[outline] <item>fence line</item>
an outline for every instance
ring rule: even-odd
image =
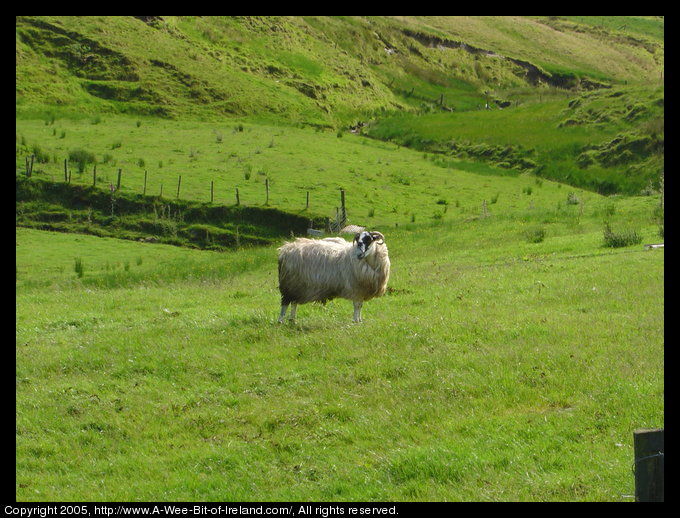
[[[345,200],[345,189],[340,189],[340,207],[336,207],[336,214],[334,219],[327,217],[326,220],[325,231],[331,233],[339,233],[342,228],[346,225],[347,219],[347,214]],[[117,172],[116,185],[111,182],[109,187],[112,193],[121,189],[123,182],[123,173],[122,168],[118,168]],[[35,156],[33,153],[30,157],[26,157],[26,168],[25,173],[28,178],[32,177]],[[71,169],[69,165],[68,159],[64,159],[64,182],[70,183],[71,179]],[[265,205],[269,205],[270,185],[269,179],[265,177]],[[142,195],[147,196],[147,191],[148,171],[144,169],[144,177],[142,189]],[[215,181],[210,179],[210,203],[214,203],[215,193]],[[97,187],[97,164],[94,164],[92,174],[92,186]],[[182,180],[182,176],[178,175],[176,195],[176,199],[180,198]],[[308,210],[310,206],[310,192],[306,189],[305,198],[305,210]],[[239,188],[235,187],[235,203],[238,207],[241,203]],[[163,183],[161,180],[159,197],[163,198]]]

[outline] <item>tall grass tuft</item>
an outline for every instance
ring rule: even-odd
[[[544,241],[546,232],[544,228],[539,227],[535,228],[529,229],[524,232],[524,236],[529,243],[539,243]]]
[[[629,246],[641,243],[642,237],[638,232],[632,229],[627,229],[617,232],[613,231],[609,222],[605,222],[604,235],[605,246],[615,248]]]
[[[83,258],[75,258],[74,270],[77,275],[78,278],[82,278],[84,275],[84,265],[82,259]]]

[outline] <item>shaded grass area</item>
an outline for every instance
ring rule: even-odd
[[[243,246],[267,244],[291,233],[303,234],[314,218],[312,214],[296,215],[272,208],[228,206],[177,200],[170,200],[121,192],[107,192],[95,188],[16,176],[17,225],[35,228],[156,242],[218,250],[231,249]],[[317,217],[317,223],[323,225],[323,220]]]

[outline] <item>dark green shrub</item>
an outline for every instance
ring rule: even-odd
[[[70,150],[68,159],[71,164],[77,165],[78,171],[80,173],[84,172],[85,166],[88,164],[97,162],[94,154],[88,151],[80,149]]]
[[[546,233],[544,228],[535,228],[526,230],[524,234],[526,238],[529,243],[538,243],[543,242]]]
[[[642,236],[632,229],[628,229],[618,232],[614,232],[611,228],[609,222],[605,222],[604,235],[605,246],[615,248],[629,246],[642,243]]]

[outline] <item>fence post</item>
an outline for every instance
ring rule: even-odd
[[[269,181],[267,177],[265,180],[266,198],[265,205],[268,205],[269,189]]]
[[[144,195],[146,195],[147,181],[147,170],[145,170],[144,175],[143,196]]]
[[[214,182],[215,181],[211,180],[211,185],[210,198],[210,202],[213,203],[214,197]]]
[[[237,206],[240,205],[239,190],[237,186],[236,191],[236,204]]]
[[[634,466],[635,484],[635,500],[639,502],[664,502],[664,429],[640,429],[634,431],[634,450],[635,462]]]
[[[118,172],[117,181],[116,191],[120,190],[121,182],[122,169],[119,168]]]
[[[345,198],[345,193],[344,189],[341,189],[341,208],[342,224],[343,226],[346,221],[346,217]]]
[[[309,191],[307,191],[306,194],[306,209],[310,208],[309,207]]]
[[[94,164],[93,169],[93,187],[96,187],[96,164]]]
[[[177,192],[176,197],[178,200],[180,195],[181,177],[182,179],[181,175],[179,175],[178,179]]]
[[[64,159],[64,181],[67,182],[68,182],[68,159]]]

